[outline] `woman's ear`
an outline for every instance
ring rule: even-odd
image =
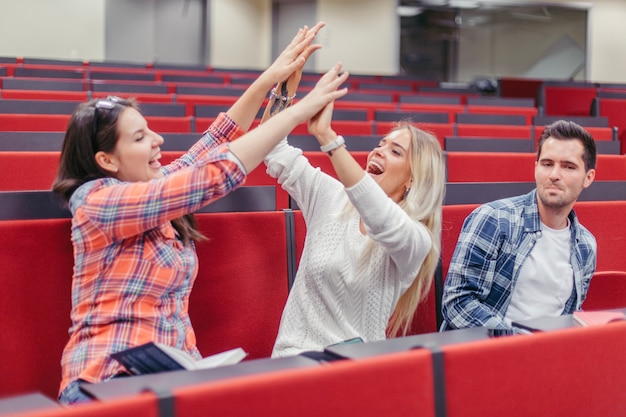
[[[99,167],[106,171],[111,173],[113,175],[117,173],[119,169],[116,160],[110,155],[102,151],[100,151],[95,154],[95,160]]]

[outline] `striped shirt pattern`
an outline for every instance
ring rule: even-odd
[[[143,182],[122,182],[114,178],[103,178],[88,182],[79,187],[69,200],[72,214],[72,238],[75,262],[72,286],[72,302],[70,339],[63,352],[61,392],[70,382],[81,379],[91,383],[106,380],[124,371],[123,367],[109,357],[111,353],[151,341],[178,347],[199,359],[195,336],[188,315],[189,296],[197,273],[197,258],[194,245],[183,246],[170,221],[197,210],[212,201],[225,195],[243,183],[246,173],[228,147],[228,142],[237,138],[244,132],[223,112],[194,146],[181,158],[162,168],[165,175],[162,179]]]

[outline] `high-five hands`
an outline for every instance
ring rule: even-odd
[[[266,71],[274,84],[285,80],[289,77],[294,84],[293,91],[296,89],[301,77],[303,67],[307,60],[313,52],[321,48],[320,44],[312,44],[313,40],[321,28],[325,26],[325,22],[319,22],[314,27],[309,29],[307,25],[299,29],[297,33],[292,40]]]
[[[299,122],[307,121],[315,116],[321,111],[330,103],[343,96],[348,92],[348,88],[338,88],[349,78],[349,72],[340,73],[342,68],[342,64],[338,63],[321,77],[314,88],[308,94],[291,108],[298,111],[296,112]],[[332,115],[332,107],[330,112]]]

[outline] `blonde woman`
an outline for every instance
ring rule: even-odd
[[[307,229],[305,244],[294,284],[284,309],[272,356],[279,357],[300,354],[318,358],[325,346],[358,337],[366,341],[382,340],[389,336],[406,335],[417,307],[429,289],[440,252],[441,215],[445,184],[445,164],[439,142],[434,136],[406,123],[401,123],[382,139],[377,147],[370,152],[365,170],[351,156],[342,139],[331,127],[333,107],[331,102],[308,122],[309,130],[330,158],[338,180],[311,166],[300,150],[283,141],[265,158],[267,170],[296,201],[303,214]],[[287,82],[287,95],[291,97],[298,80],[296,73]],[[266,117],[277,107],[270,101]]]

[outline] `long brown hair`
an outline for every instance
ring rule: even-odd
[[[129,107],[139,111],[141,106],[133,99],[123,99],[116,97],[110,97],[106,99],[95,99],[79,105],[71,117],[64,138],[57,175],[52,187],[52,191],[60,195],[67,203],[76,189],[86,182],[100,178],[111,177],[110,173],[100,167],[95,158],[95,154],[100,151],[108,153],[113,152],[119,138],[117,124],[121,113]],[[185,245],[206,238],[197,230],[197,224],[193,215],[189,214],[173,220],[172,224]],[[103,104],[108,104],[103,108],[98,108]]]

